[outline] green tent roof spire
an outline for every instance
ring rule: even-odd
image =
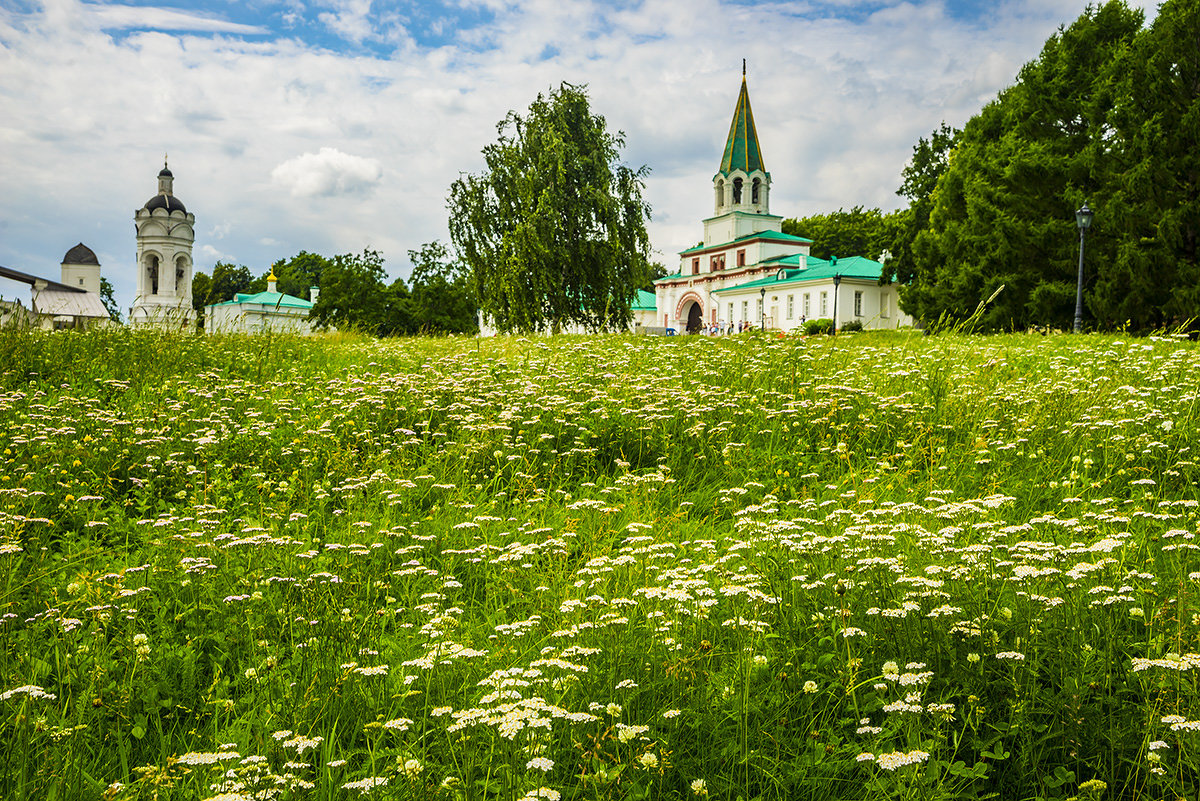
[[[719,172],[727,175],[733,171],[740,169],[747,173],[757,170],[766,172],[763,162],[748,93],[745,70],[745,61],[743,58],[743,79]]]

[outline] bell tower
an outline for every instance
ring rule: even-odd
[[[183,330],[193,327],[195,322],[191,289],[193,267],[192,256],[195,217],[173,193],[173,175],[164,159],[164,166],[158,175],[158,192],[134,213],[137,244],[137,294],[130,315],[131,324]]]
[[[747,86],[745,59],[743,62],[742,82],[719,169],[713,179],[714,201],[714,216],[705,221],[704,245],[709,245],[731,240],[744,235],[764,230],[778,230],[780,219],[769,214],[769,199],[771,176],[765,169],[756,129]]]

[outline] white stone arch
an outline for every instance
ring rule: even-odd
[[[726,185],[724,179],[719,174],[714,182],[715,196],[715,213],[720,213],[725,204]]]
[[[164,260],[162,254],[156,250],[147,250],[142,253],[141,270],[141,279],[139,283],[143,290],[142,295],[158,295],[162,286],[162,267]]]
[[[174,272],[175,278],[175,294],[181,297],[189,294],[188,290],[191,282],[191,265],[190,258],[185,254],[179,254],[175,256],[174,264],[175,268]]]
[[[674,315],[676,319],[682,319],[684,310],[692,302],[696,302],[700,304],[702,311],[704,308],[704,303],[702,298],[698,293],[693,290],[688,290],[677,301]]]

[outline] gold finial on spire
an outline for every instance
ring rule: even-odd
[[[168,169],[168,156],[166,152],[164,152],[164,169]]]
[[[744,58],[742,59],[743,63],[743,76],[745,79],[746,73],[746,59]]]

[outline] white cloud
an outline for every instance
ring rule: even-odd
[[[271,177],[275,183],[289,190],[293,197],[329,196],[360,194],[370,191],[381,180],[382,172],[377,160],[351,155],[331,147],[322,147],[318,153],[307,153],[279,164],[272,170]]]
[[[870,15],[840,18],[793,3],[742,4],[717,0],[645,0],[614,5],[604,0],[459,0],[464,7],[487,7],[486,22],[432,49],[396,39],[402,20],[383,19],[361,0],[326,0],[318,5],[351,41],[402,43],[385,57],[305,45],[303,18],[263,39],[241,40],[214,14],[138,8],[147,30],[114,37],[105,31],[132,25],[130,6],[48,0],[42,12],[21,15],[0,4],[0,264],[55,278],[61,254],[81,239],[98,253],[124,307],[134,292],[132,212],[154,193],[163,151],[168,149],[177,193],[197,219],[196,265],[207,272],[219,256],[264,272],[270,263],[304,250],[332,255],[374,247],[384,253],[393,276],[406,271],[405,251],[435,239],[447,240],[445,198],[457,175],[482,169],[481,148],[496,140],[496,123],[563,80],[588,85],[594,111],[626,135],[625,162],[651,166],[645,192],[654,209],[651,242],[666,263],[701,237],[700,219],[712,213],[711,178],[719,161],[746,56],[752,102],[772,186],[772,212],[792,217],[858,205],[897,208],[899,176],[916,141],[944,121],[959,126],[1039,53],[1045,39],[1084,10],[1086,0],[998,0],[985,25],[956,22],[941,2],[895,2]]]
[[[268,32],[266,28],[230,22],[211,16],[186,12],[168,8],[82,3],[79,7],[94,23],[97,28],[109,30],[113,29],[142,28],[169,31],[209,32],[235,34],[263,34]]]

